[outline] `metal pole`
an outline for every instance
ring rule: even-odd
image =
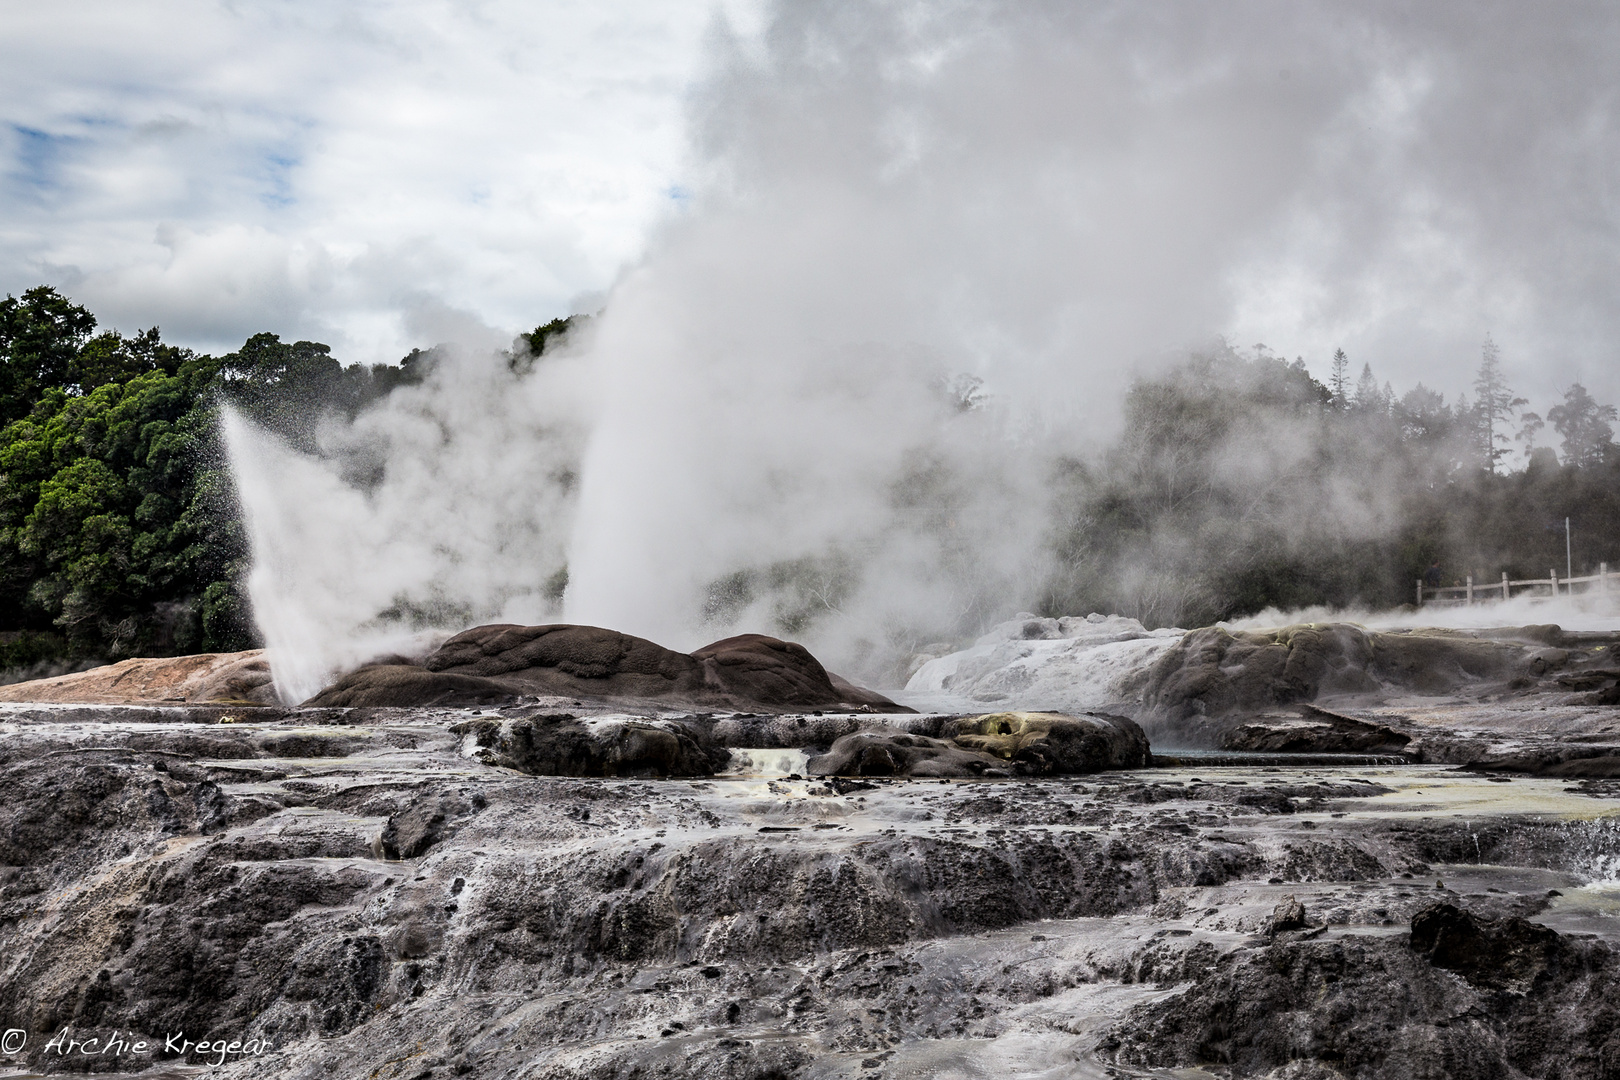
[[[1416,580],[1416,600],[1417,606],[1421,607],[1423,603],[1423,580],[1420,578]]]
[[[1509,587],[1509,575],[1505,570],[1502,574],[1502,599],[1505,601],[1509,599],[1510,590]]]
[[[1474,581],[1473,576],[1471,573],[1466,576],[1466,605],[1471,607],[1474,601]]]
[[[1573,577],[1572,566],[1570,524],[1570,519],[1566,516],[1565,522],[1566,530],[1566,582]]]

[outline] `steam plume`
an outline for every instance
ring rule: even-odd
[[[447,375],[328,436],[333,456],[244,472],[258,560],[253,596],[269,643],[294,655],[297,691],[373,645],[367,635],[467,617],[543,615],[545,584],[567,563],[566,615],[689,647],[737,628],[792,633],[839,665],[866,666],[882,648],[958,632],[1031,605],[1049,570],[1051,463],[1116,435],[1118,402],[1129,374],[1217,333],[1259,334],[1322,357],[1342,343],[1397,378],[1452,355],[1459,385],[1484,328],[1532,353],[1591,357],[1619,319],[1607,300],[1618,248],[1610,203],[1618,146],[1601,85],[1620,64],[1615,8],[1587,2],[1550,19],[1521,5],[1251,4],[811,3],[777,5],[757,42],[714,30],[710,74],[692,96],[692,195],[612,293],[591,342],[507,385],[472,357]],[[364,493],[341,490],[342,463],[363,452],[380,470]],[[252,437],[237,426],[238,462]]]

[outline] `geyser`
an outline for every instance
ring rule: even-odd
[[[349,425],[334,421],[318,429],[319,456],[300,453],[226,407],[222,426],[255,562],[247,582],[255,618],[271,652],[278,694],[288,703],[304,700],[329,683],[335,673],[388,652],[420,653],[447,633],[480,621],[540,622],[558,606],[587,395],[570,375],[577,363],[564,355],[549,357],[546,381],[517,378],[500,356],[449,349],[423,384],[397,392]]]
[[[1485,327],[1525,347],[1582,358],[1617,328],[1597,271],[1614,265],[1614,230],[1595,234],[1617,147],[1593,73],[1614,69],[1616,10],[1592,2],[1551,21],[1528,9],[1316,3],[1291,6],[964,4],[933,8],[843,2],[775,5],[758,41],[714,31],[708,74],[691,96],[691,159],[683,198],[612,292],[591,338],[515,377],[498,358],[459,355],[430,381],[323,435],[321,458],[294,458],[233,422],[230,443],[254,542],[253,603],[288,698],[312,691],[328,674],[414,634],[495,619],[543,621],[567,570],[560,618],[621,629],[684,650],[738,628],[793,637],[851,676],[870,676],[891,652],[969,631],[1039,602],[1051,564],[1053,464],[1115,434],[1118,397],[1131,371],[1223,331],[1246,341],[1276,332],[1317,356],[1342,343],[1407,373],[1446,354],[1467,364]]]

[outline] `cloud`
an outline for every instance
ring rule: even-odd
[[[64,286],[109,324],[129,329],[158,322],[172,340],[219,351],[260,330],[325,339],[347,360],[392,361],[416,344],[406,315],[424,294],[510,333],[567,312],[574,296],[603,290],[640,251],[647,225],[670,207],[681,159],[680,110],[705,28],[720,7],[709,0],[656,6],[584,2],[453,4],[444,2],[231,4],[196,0],[166,0],[138,6],[105,2],[9,12],[0,66],[0,288],[14,292],[43,281]]]

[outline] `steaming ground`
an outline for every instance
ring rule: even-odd
[[[1481,603],[1470,606],[1439,606],[1378,610],[1314,607],[1283,612],[1271,607],[1248,618],[1229,620],[1222,624],[1235,629],[1252,629],[1290,625],[1296,623],[1347,621],[1378,629],[1403,629],[1421,627],[1476,629],[1553,623],[1569,631],[1603,632],[1620,630],[1620,597],[1604,603],[1591,599],[1554,599],[1523,596],[1500,602]]]
[[[921,662],[897,699],[914,708],[941,711],[970,711],[976,709],[1025,709],[1073,712],[1128,708],[1138,699],[1149,668],[1168,648],[1180,640],[1185,631],[1173,628],[1148,631],[1135,619],[1094,614],[1085,618],[1046,619],[1027,614],[996,626],[965,649],[934,657],[925,652],[914,659]]]
[[[1476,641],[1488,652],[1491,640],[1560,642],[1588,636],[1594,664],[1605,664],[1603,639],[1620,632],[1620,609],[1579,598],[1565,601],[1527,599],[1471,607],[1372,612],[1321,609],[1265,613],[1191,634],[1176,627],[1149,631],[1140,622],[1117,615],[1054,619],[1024,613],[959,648],[942,642],[915,655],[906,688],[892,696],[898,701],[924,711],[1029,710],[1120,712],[1141,718],[1158,745],[1208,745],[1223,712],[1273,712],[1278,703],[1341,695],[1361,709],[1415,694],[1429,703],[1484,711],[1493,694],[1467,687],[1486,673],[1465,655],[1454,658],[1426,657],[1419,664],[1447,668],[1460,662],[1473,676],[1442,687],[1442,680],[1380,670],[1370,649],[1280,665],[1257,695],[1243,700],[1215,696],[1215,712],[1198,703],[1195,712],[1208,718],[1207,731],[1190,730],[1162,711],[1156,693],[1171,677],[1160,661],[1170,653],[1183,653],[1179,663],[1193,663],[1207,644],[1246,630],[1279,635],[1301,627],[1361,639],[1369,631],[1478,630],[1478,636],[1461,639],[1465,647]],[[1239,681],[1245,661],[1232,659],[1194,679],[1193,699],[1201,701],[1210,682]],[[1337,685],[1316,675],[1309,682],[1288,671],[1294,663],[1327,664],[1356,676]],[[1528,689],[1527,671],[1495,661],[1500,680],[1518,677],[1518,690]],[[1554,648],[1541,663],[1567,664],[1570,654]]]

